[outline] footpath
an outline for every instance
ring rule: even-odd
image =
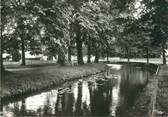
[[[155,108],[156,116],[161,116],[165,117],[168,116],[168,65],[164,65],[160,67],[160,70],[158,76],[158,86],[156,99],[156,103]]]

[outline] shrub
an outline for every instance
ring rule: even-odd
[[[21,58],[21,53],[20,55],[19,51],[16,50],[12,52],[12,60],[15,61],[19,61]]]

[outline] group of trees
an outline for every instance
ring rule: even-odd
[[[113,44],[118,46],[118,48],[123,48],[127,55],[129,61],[129,55],[130,49],[134,47],[144,49],[147,53],[147,59],[150,50],[153,46],[161,48],[163,56],[163,63],[166,64],[165,53],[165,48],[168,36],[168,2],[165,0],[2,0],[1,5],[1,68],[3,65],[2,58],[2,54],[5,50],[10,53],[16,53],[20,50],[22,51],[21,55],[22,59],[22,65],[25,65],[25,51],[29,50],[30,51],[35,54],[42,53],[42,46],[46,47],[47,51],[53,55],[58,55],[58,62],[65,66],[66,62],[66,54],[68,54],[68,61],[71,61],[72,47],[75,46],[77,51],[78,64],[84,64],[83,59],[83,47],[87,48],[88,63],[90,62],[91,54],[95,55],[95,62],[98,62],[100,56],[106,53],[107,58],[110,52],[113,48]]]

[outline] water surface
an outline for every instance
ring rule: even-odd
[[[6,117],[11,116],[9,117],[20,116],[52,116],[50,115],[57,116],[110,116],[119,117],[128,114],[128,110],[134,105],[137,98],[141,93],[148,82],[148,78],[150,77],[151,73],[148,71],[140,67],[135,67],[126,65],[122,66],[123,65],[110,64],[109,67],[105,73],[94,75],[90,77],[77,80],[72,82],[68,82],[59,87],[46,92],[42,92],[26,98],[22,98],[18,101],[14,101],[14,100],[7,104],[3,105],[3,110]]]

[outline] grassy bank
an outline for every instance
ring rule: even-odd
[[[157,92],[156,103],[155,107],[156,105],[155,111],[156,109],[156,115],[161,116],[168,116],[168,65],[164,65],[163,67],[162,65],[158,76],[158,87]]]
[[[168,65],[160,65],[158,73],[156,69],[156,73],[151,76],[148,80],[148,84],[147,85],[143,90],[144,90],[141,94],[136,101],[134,106],[132,108],[128,109],[128,113],[130,113],[130,117],[134,117],[135,115],[142,116],[152,116],[167,117],[168,113],[168,78]],[[157,65],[152,64],[148,67],[156,68]],[[132,65],[132,62],[131,63]]]
[[[158,75],[154,74],[150,77],[149,76],[148,83],[139,96],[135,102],[135,105],[129,110],[130,114],[130,117],[134,117],[134,115],[136,115],[140,117],[145,116],[152,116],[153,109],[153,105],[155,102],[156,101],[155,98],[156,92],[155,94],[156,86],[157,76]]]
[[[125,62],[119,61],[121,62],[114,62],[118,64],[129,65],[136,66],[140,66],[145,69],[151,72],[150,73],[149,75],[148,73],[148,83],[143,90],[139,95],[136,100],[134,106],[133,106],[130,108],[128,108],[127,113],[129,116],[130,117],[135,117],[135,115],[139,117],[151,116],[152,115],[153,107],[153,103],[155,103],[156,99],[153,97],[157,94],[155,93],[156,87],[157,84],[156,83],[158,75],[157,71],[159,67],[158,66],[157,64],[153,64],[153,63],[148,64],[141,62],[143,63],[139,62],[130,62],[130,63],[123,61]],[[106,62],[109,63],[114,63],[112,62]]]
[[[71,80],[97,73],[103,71],[105,68],[105,64],[101,63],[99,64],[88,64],[80,66],[66,66],[52,65],[48,65],[36,66],[38,65],[32,66],[28,65],[27,67],[21,67],[7,66],[7,70],[10,71],[6,73],[2,76],[1,83],[2,86],[1,91],[1,98],[15,96],[13,95],[18,95],[23,94],[29,92],[37,91],[48,88],[48,87],[57,86],[69,80]]]

